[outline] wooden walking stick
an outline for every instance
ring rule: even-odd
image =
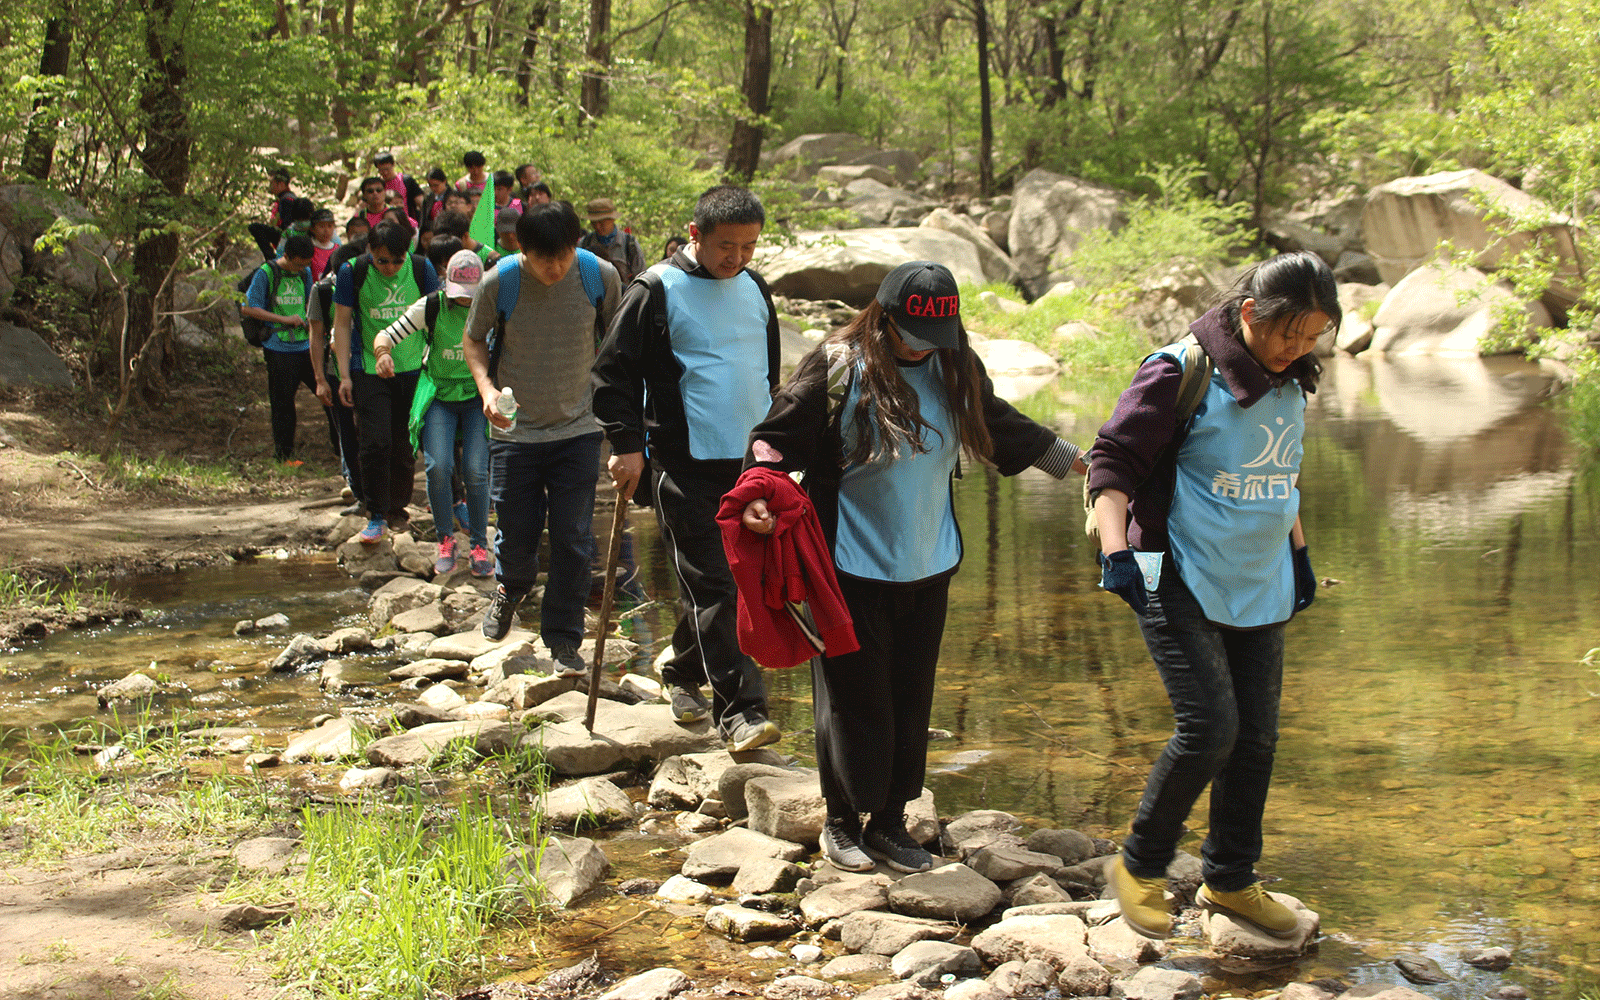
[[[617,490],[605,568],[605,577],[594,656],[590,674],[585,724],[587,730],[593,733],[606,639],[610,628],[615,585],[615,577],[627,508],[633,489],[631,485],[626,491]]]

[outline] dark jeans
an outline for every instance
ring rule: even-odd
[[[1205,884],[1222,891],[1237,891],[1256,881],[1253,869],[1262,851],[1261,824],[1275,756],[1282,680],[1284,625],[1245,631],[1223,628],[1206,620],[1200,606],[1167,559],[1158,590],[1139,619],[1141,629],[1175,711],[1175,731],[1151,771],[1123,852],[1129,872],[1140,877],[1162,877],[1174,855],[1187,816],[1209,782],[1211,786],[1208,836],[1201,848]]]
[[[539,443],[489,441],[491,494],[498,519],[495,546],[497,579],[509,595],[527,594],[537,577],[540,536],[548,523],[551,560],[541,609],[540,634],[548,647],[562,641],[580,645],[585,633],[584,612],[590,591],[590,566],[595,543],[591,532],[601,437],[599,431],[573,438]]]
[[[396,373],[388,379],[364,372],[351,372],[356,423],[360,442],[359,457],[364,494],[361,498],[373,519],[402,517],[412,495],[415,473],[415,453],[411,446],[408,425],[410,409],[420,371]]]
[[[741,722],[766,719],[766,690],[759,666],[740,650],[737,638],[737,588],[729,568],[716,515],[722,496],[732,488],[737,478],[737,462],[731,474],[721,476],[685,471],[670,473],[658,465],[653,467],[656,516],[679,582],[681,611],[672,642],[673,656],[662,666],[662,676],[667,685],[697,688],[709,681],[713,689],[713,719],[725,736]]]
[[[359,449],[359,440],[353,408],[345,407],[339,398],[340,381],[336,374],[324,375],[332,390],[333,405],[325,407],[330,425],[330,436],[335,450],[340,457],[342,474],[354,496],[360,501],[364,495],[360,472]]]
[[[839,585],[851,615],[860,650],[838,657],[820,657],[812,660],[816,754],[822,791],[830,817],[850,817],[863,813],[898,815],[906,803],[921,796],[926,767],[928,726],[935,687],[934,681],[948,601],[949,576],[919,586],[889,585],[840,576]]]
[[[296,399],[298,389],[303,385],[314,393],[316,384],[308,351],[291,352],[279,351],[263,348],[267,369],[269,407],[275,459],[281,462],[290,458],[294,450],[297,420]]]

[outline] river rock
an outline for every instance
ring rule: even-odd
[[[301,844],[298,840],[282,837],[258,837],[239,842],[232,850],[233,859],[240,868],[253,871],[261,871],[271,874],[279,874],[296,861],[296,856],[301,853]]]
[[[1095,926],[1117,918],[1121,913],[1114,899],[1086,899],[1066,902],[1019,905],[1008,907],[1004,912],[1004,917],[1062,915],[1076,916],[1088,926]]]
[[[939,1000],[940,994],[910,981],[904,981],[877,986],[856,995],[856,1000]]]
[[[357,627],[348,627],[339,629],[320,639],[319,644],[325,652],[331,655],[344,655],[369,649],[372,645],[371,633],[365,629]]]
[[[833,985],[812,977],[797,975],[780,976],[762,990],[762,996],[767,1000],[819,1000],[833,995],[836,991]]]
[[[730,887],[738,894],[778,894],[791,892],[805,873],[799,866],[779,858],[755,858],[743,863],[734,877]]]
[[[457,740],[470,743],[474,753],[481,757],[503,754],[516,743],[517,736],[512,727],[506,723],[491,721],[461,721],[420,726],[404,733],[379,739],[367,746],[366,758],[375,765],[400,768],[427,764],[450,743]]]
[[[657,888],[655,896],[665,901],[688,904],[698,904],[708,902],[715,894],[714,890],[705,884],[689,878],[681,874],[677,874],[670,877]]]
[[[1485,996],[1486,1000],[1529,1000],[1530,994],[1525,987],[1515,984],[1502,984],[1486,992]]]
[[[790,949],[790,956],[797,962],[804,965],[815,964],[821,961],[825,956],[820,946],[809,944],[799,944]]]
[[[942,990],[943,1000],[1006,1000],[1010,995],[983,979],[972,978],[957,981]]]
[[[561,715],[576,715],[575,721],[557,723],[545,722],[528,740],[542,742],[547,762],[560,775],[587,775],[610,770],[616,763],[624,760],[637,767],[648,768],[660,760],[675,754],[703,752],[717,747],[721,742],[706,720],[688,727],[675,722],[667,705],[626,705],[602,699],[597,707],[594,732],[585,731],[578,703],[586,702],[586,696],[575,691],[554,698],[539,707],[541,711],[554,705]]]
[[[1054,856],[1060,859],[1063,865],[1075,865],[1095,856],[1094,839],[1077,830],[1063,829],[1042,829],[1033,832],[1027,839],[1026,846],[1028,850]]]
[[[101,257],[115,264],[119,256],[113,243],[96,228],[73,235],[59,251],[49,252],[36,246],[37,240],[59,218],[78,225],[98,221],[84,205],[65,194],[42,186],[25,184],[0,186],[0,297],[10,296],[13,277],[28,271],[43,279],[43,283],[63,285],[90,301],[118,287]]]
[[[309,635],[302,633],[294,636],[288,645],[269,663],[269,669],[275,672],[287,672],[294,671],[315,661],[323,658],[326,654],[321,645],[316,639]]]
[[[499,674],[487,683],[491,685],[507,677],[522,673],[551,674],[550,664],[545,661],[543,669],[535,669],[536,665],[544,661],[538,655],[538,648],[531,641],[500,645],[471,660],[468,669],[472,675],[486,676],[498,670]],[[514,660],[519,661],[514,665],[510,662]]]
[[[756,266],[775,294],[804,299],[837,299],[858,307],[872,300],[882,279],[896,266],[908,260],[936,260],[948,266],[958,281],[984,282],[983,269],[976,247],[958,235],[931,228],[869,228],[835,232],[799,232],[793,245],[765,249]]]
[[[950,941],[958,935],[959,927],[954,923],[914,917],[877,910],[863,910],[846,915],[839,923],[841,943],[850,951],[888,956],[895,955],[915,941],[926,940]]]
[[[896,180],[892,173],[883,167],[874,164],[825,165],[816,171],[815,180],[818,185],[829,185],[843,189],[853,182],[863,179],[871,179],[887,187],[896,186]]]
[[[921,227],[941,229],[955,234],[973,244],[977,251],[980,263],[987,280],[1009,284],[1016,280],[1016,269],[1010,258],[990,236],[988,232],[969,216],[958,215],[944,208],[936,208],[921,221]]]
[[[294,736],[280,757],[284,763],[297,763],[313,761],[332,761],[353,755],[356,751],[354,725],[351,719],[343,718],[332,718],[311,731]]]
[[[1393,963],[1409,981],[1421,985],[1437,985],[1452,981],[1451,977],[1433,960],[1419,954],[1406,952],[1395,956]]]
[[[392,706],[387,716],[388,728],[393,731],[403,731],[429,724],[457,721],[449,711],[416,703],[400,703]]]
[[[0,385],[34,385],[72,389],[75,384],[65,363],[35,331],[0,320]],[[6,277],[6,269],[0,266],[0,297],[6,296],[12,286]],[[0,247],[1,254],[10,247]]]
[[[544,896],[565,909],[598,886],[609,867],[609,862],[599,847],[591,839],[553,835],[546,839],[537,872],[537,883]],[[518,861],[524,865],[533,863],[530,851]]]
[[[1194,976],[1176,969],[1167,969],[1154,966],[1144,966],[1131,977],[1112,982],[1110,996],[1119,1000],[1199,1000],[1203,992],[1201,982]]]
[[[775,858],[791,862],[799,861],[807,853],[804,847],[743,828],[735,828],[692,845],[682,869],[684,875],[699,880],[728,882],[736,875],[743,864],[756,857]]]
[[[1033,344],[1020,340],[992,339],[972,345],[991,377],[1012,377],[1024,375],[1053,375],[1060,371],[1060,365],[1050,356]]]
[[[262,752],[247,755],[242,762],[243,767],[249,770],[277,767],[281,762],[279,754]]]
[[[1008,246],[1020,280],[1035,296],[1068,277],[1064,264],[1087,232],[1096,229],[1119,229],[1123,223],[1122,206],[1124,195],[1112,188],[1034,168],[1014,185],[1012,214],[1009,220]]]
[[[139,671],[135,671],[118,680],[109,683],[97,690],[97,699],[100,706],[123,705],[152,698],[158,691],[160,686],[157,681]]]
[[[1341,310],[1341,321],[1330,346],[1326,336],[1319,338],[1316,350],[1319,357],[1330,356],[1334,350],[1342,350],[1352,354],[1365,350],[1370,344],[1373,332],[1373,318],[1376,310],[1391,289],[1387,284],[1366,285],[1341,282],[1338,286],[1339,303]]]
[[[258,929],[286,922],[292,919],[294,908],[292,903],[274,907],[263,907],[253,904],[237,904],[223,908],[211,915],[211,920],[225,932],[235,932]]]
[[[1280,994],[1280,1000],[1333,1000],[1335,994],[1308,982],[1293,982],[1285,985]]]
[[[1499,328],[1498,305],[1515,305],[1515,295],[1508,281],[1490,282],[1482,271],[1427,265],[1408,273],[1385,297],[1372,321],[1374,330],[1367,350],[1398,356],[1427,355],[1476,358],[1481,355],[1480,338]],[[1533,329],[1548,329],[1552,324],[1550,312],[1538,301],[1521,306]]]
[[[1107,996],[1113,976],[1110,971],[1090,957],[1086,955],[1069,958],[1064,966],[1058,970],[1055,985],[1063,996],[1074,997],[1092,997]]]
[[[325,660],[320,667],[319,676],[319,686],[322,691],[331,695],[338,695],[343,694],[358,686],[356,682],[348,679],[343,675],[347,665],[344,660]]]
[[[1076,865],[1066,866],[1054,873],[1052,877],[1065,888],[1071,889],[1076,888],[1083,891],[1097,894],[1106,887],[1107,881],[1106,869],[1115,856],[1098,856]]]
[[[619,688],[634,695],[641,702],[665,701],[664,687],[659,680],[636,673],[625,673],[618,682]]]
[[[390,669],[387,676],[392,680],[403,680],[411,678],[423,678],[436,681],[448,678],[461,678],[467,675],[467,665],[459,660],[429,657]]]
[[[1049,964],[1038,960],[1019,961],[1014,959],[997,965],[988,977],[988,982],[1008,996],[1023,994],[1031,995],[1042,994],[1055,985],[1056,972]]]
[[[852,157],[873,152],[873,147],[866,139],[852,133],[809,133],[798,136],[772,152],[769,162],[773,166],[789,164],[788,175],[797,178],[812,177],[822,166],[846,162]]]
[[[467,702],[463,696],[449,685],[441,683],[435,683],[421,691],[416,703],[447,712],[452,712],[465,706]]]
[[[344,791],[376,790],[394,787],[400,784],[401,776],[398,771],[388,767],[361,768],[352,766],[340,779],[339,786]]]
[[[433,603],[399,613],[389,620],[389,625],[398,631],[405,633],[427,633],[435,635],[449,631],[449,623],[441,604]]]
[[[977,850],[1001,835],[1013,835],[1023,827],[1016,817],[1008,813],[996,810],[974,810],[956,817],[947,824],[944,831],[944,842],[949,853],[960,852],[970,839],[988,837],[971,849]]]
[[[487,639],[477,629],[442,636],[430,643],[426,652],[427,656],[465,661],[469,662],[497,647],[507,644],[530,643],[536,638],[530,631],[513,628],[504,639],[497,643]]]
[[[816,889],[801,900],[800,909],[806,923],[814,927],[831,920],[862,910],[884,909],[889,904],[885,876],[851,874]]]
[[[652,807],[658,809],[694,810],[702,800],[688,785],[681,756],[673,756],[662,760],[652,778],[647,795],[647,803]]]
[[[830,981],[845,979],[876,977],[889,971],[890,961],[887,956],[869,953],[841,955],[830,960],[818,971],[821,977]]]
[[[1366,250],[1375,260],[1382,280],[1394,285],[1416,268],[1434,260],[1439,242],[1448,240],[1460,249],[1477,252],[1475,263],[1481,269],[1493,271],[1505,257],[1527,248],[1536,240],[1546,240],[1568,262],[1575,259],[1567,220],[1537,198],[1477,169],[1470,169],[1401,178],[1379,185],[1367,193],[1361,228]],[[1493,232],[1484,203],[1522,219],[1547,219],[1543,227],[1535,224],[1504,237]],[[1567,302],[1572,301],[1571,290],[1559,284],[1552,291]]]
[[[954,863],[924,872],[909,874],[894,883],[888,891],[888,905],[897,913],[913,916],[970,923],[988,914],[1001,902],[1001,891],[994,883],[964,864]]]
[[[287,630],[290,626],[290,620],[284,613],[277,613],[255,620],[253,624],[256,630],[269,632]]]
[[[1461,954],[1463,961],[1474,967],[1494,971],[1500,971],[1509,967],[1512,962],[1512,954],[1508,949],[1501,947],[1481,947],[1464,950]]]
[[[1269,935],[1244,921],[1233,918],[1223,913],[1201,911],[1201,926],[1215,952],[1237,958],[1269,960],[1292,958],[1302,954],[1321,926],[1319,915],[1308,908],[1297,898],[1283,893],[1269,892],[1269,896],[1296,912],[1299,923],[1296,933],[1292,937],[1280,938]]]
[[[402,613],[436,603],[443,598],[443,589],[439,586],[414,577],[398,577],[381,586],[371,597],[369,607],[369,620],[373,628],[380,628]]]
[[[576,832],[579,827],[602,827],[623,821],[631,821],[635,815],[633,804],[627,794],[606,778],[590,778],[550,790],[544,798],[542,806],[546,820],[552,828]]]
[[[629,977],[601,995],[597,1000],[666,1000],[689,988],[691,984],[689,977],[679,970],[662,967]]]
[[[1005,890],[1005,896],[1010,908],[1029,905],[1072,902],[1072,897],[1054,880],[1043,874],[1036,874],[1011,883]]]
[[[506,706],[490,702],[472,702],[452,711],[451,715],[458,720],[480,720],[509,721],[509,710]]]
[[[744,786],[749,828],[775,838],[808,845],[817,843],[827,815],[817,775],[801,773],[783,777],[770,776],[753,778]]]
[[[967,864],[975,871],[993,882],[1007,882],[1042,873],[1048,875],[1060,870],[1063,866],[1056,856],[1030,851],[1023,847],[1000,843],[994,843],[980,849],[967,858]]]
[[[335,530],[351,531],[335,549],[337,562],[348,574],[360,580],[362,586],[376,590],[398,578],[411,578],[408,574],[404,574],[394,553],[392,537],[387,536],[370,545],[361,542],[352,535],[364,525],[364,519],[343,518]],[[381,627],[381,623],[376,623],[374,627]]]
[[[1350,989],[1340,996],[1354,1000],[1405,1000],[1421,1000],[1429,995],[1406,987],[1382,983],[1363,983]]]
[[[1076,916],[1010,916],[973,937],[972,946],[986,961],[997,965],[1005,961],[1039,959],[1059,970],[1075,957],[1087,955],[1087,930]]]
[[[717,796],[722,802],[729,818],[736,820],[747,818],[748,812],[744,786],[757,777],[788,778],[797,773],[795,769],[780,765],[778,759],[767,763],[739,763],[723,770],[718,777]]]
[[[930,986],[937,984],[941,975],[948,973],[960,975],[982,972],[982,962],[971,948],[943,941],[925,940],[910,944],[891,959],[891,972],[899,979],[913,979],[921,985]]]
[[[517,712],[534,708],[561,694],[576,690],[585,680],[581,677],[556,677],[548,674],[516,673],[508,676],[488,688],[480,697],[479,701],[500,703]]]
[[[705,915],[705,923],[707,927],[734,941],[771,940],[787,937],[800,929],[800,924],[790,917],[732,904],[723,904],[710,908]]]
[[[1132,929],[1125,921],[1119,920],[1113,922],[1089,928],[1087,932],[1087,944],[1090,957],[1098,963],[1111,964],[1120,961],[1141,964],[1160,960],[1165,957],[1169,949],[1166,942],[1145,937]]]

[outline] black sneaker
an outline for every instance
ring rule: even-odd
[[[915,841],[903,827],[885,829],[868,827],[862,839],[862,846],[867,854],[882,861],[894,870],[907,873],[927,871],[933,867],[934,857]]]
[[[669,687],[670,699],[670,710],[675,721],[684,724],[695,724],[709,717],[711,706],[699,689],[674,685]]]
[[[550,646],[552,656],[555,661],[554,676],[559,677],[571,677],[584,675],[588,673],[588,667],[578,655],[578,647],[570,642],[559,642]]]
[[[876,865],[859,843],[859,835],[849,830],[842,818],[828,817],[819,839],[823,855],[835,867],[845,871],[860,872],[871,870]]]
[[[502,641],[511,630],[513,617],[524,596],[523,594],[511,595],[502,586],[497,588],[491,604],[482,621],[481,630],[484,637],[494,642]]]

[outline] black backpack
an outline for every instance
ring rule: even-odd
[[[238,314],[242,331],[245,339],[251,346],[260,347],[271,337],[270,322],[245,315],[241,312],[247,301],[241,300]],[[284,274],[275,261],[269,261],[260,266],[269,269],[270,280],[268,296],[265,310],[272,313],[276,308],[277,296]],[[256,271],[261,268],[254,268],[243,276],[236,284],[237,291],[247,296]]]

